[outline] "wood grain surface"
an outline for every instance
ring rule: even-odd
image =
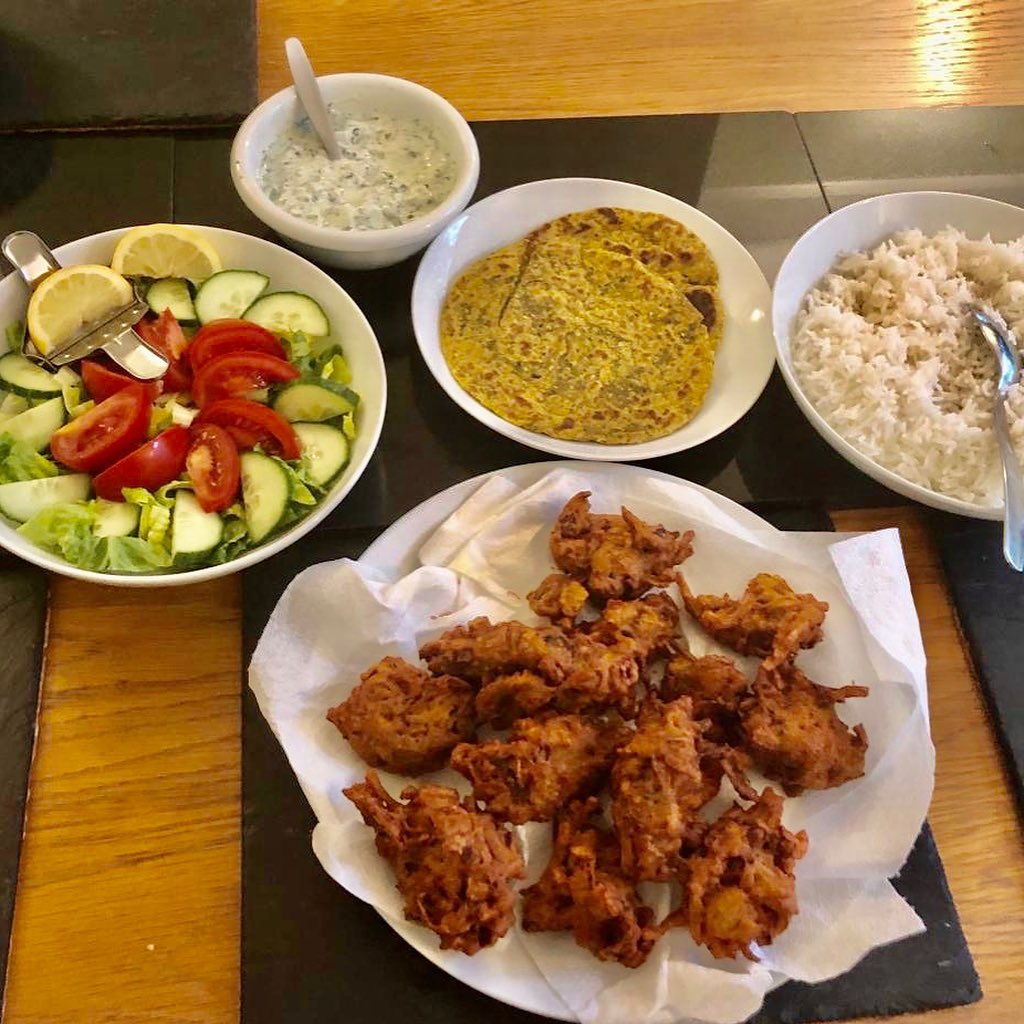
[[[260,0],[260,94],[264,97],[290,83],[282,43],[291,34],[303,39],[317,72],[374,71],[412,78],[443,94],[471,119],[784,109],[800,111],[947,104],[1024,103],[1024,5],[1018,0],[646,0],[326,0]]]

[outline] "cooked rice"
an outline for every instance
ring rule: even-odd
[[[918,230],[903,231],[870,252],[846,255],[803,301],[791,347],[793,368],[808,399],[833,428],[866,456],[910,481],[946,495],[981,505],[999,505],[1002,500],[1001,465],[992,427],[992,408],[998,374],[995,357],[967,321],[966,308],[975,303],[999,313],[1018,339],[1024,337],[1024,238],[1005,243],[972,240],[956,229],[947,228],[930,238]],[[1010,397],[1009,419],[1018,455],[1024,462],[1024,389],[1018,384]]]

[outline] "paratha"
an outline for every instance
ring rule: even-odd
[[[451,287],[441,314],[441,349],[455,378],[467,392],[504,419],[530,430],[559,438],[611,444],[636,443],[668,434],[695,416],[711,384],[715,346],[724,322],[717,290],[717,269],[704,244],[683,226],[660,215],[621,210],[595,210],[560,218],[470,266]]]

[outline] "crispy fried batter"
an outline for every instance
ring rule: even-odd
[[[671,701],[683,695],[692,698],[694,717],[708,721],[710,725],[704,736],[713,742],[735,744],[740,738],[738,707],[741,696],[747,691],[747,679],[730,659],[716,655],[707,655],[698,658],[686,652],[679,652],[668,661],[659,691],[662,700]]]
[[[345,701],[328,711],[327,716],[361,757],[371,766],[400,774],[415,775],[442,767],[455,744],[471,738],[475,730],[474,690],[468,683],[449,675],[433,676],[398,657],[386,657],[363,673],[360,682]]]
[[[595,600],[604,601],[613,598],[636,598],[652,587],[665,586],[673,582],[672,569],[692,554],[692,530],[682,534],[670,531],[660,525],[650,526],[624,507],[619,515],[600,515],[590,513],[589,492],[583,491],[574,496],[561,511],[550,538],[551,554],[557,567],[582,582]]]
[[[464,625],[455,627],[421,648],[419,653],[432,672],[452,674],[476,683],[486,682],[500,675],[526,670],[537,673],[554,682],[560,681],[567,674],[573,655],[569,640],[563,632],[554,626],[533,627],[514,621],[506,621],[493,624],[485,617],[478,617]]]
[[[633,736],[617,753],[611,775],[611,814],[620,838],[622,871],[637,881],[667,881],[677,873],[681,848],[697,839],[705,827],[696,812],[719,792],[723,772],[728,771],[741,792],[750,792],[745,779],[726,753],[704,743],[705,723],[694,720],[691,698],[681,697],[667,704],[650,698],[641,709]]]
[[[603,642],[614,643],[620,637],[628,638],[636,643],[640,657],[645,660],[653,656],[669,653],[675,650],[680,633],[680,609],[666,592],[654,592],[635,600],[609,600],[603,609],[600,617],[587,625],[587,634]]]
[[[405,902],[406,918],[425,925],[440,937],[441,949],[456,949],[470,956],[504,936],[513,923],[515,895],[511,882],[524,876],[526,868],[511,832],[496,824],[492,817],[475,809],[470,798],[462,802],[456,790],[434,785],[407,788],[402,792],[403,806],[385,791],[376,773],[370,770],[365,781],[343,790],[375,833],[378,853],[391,863],[396,875],[396,885]]]
[[[836,715],[835,705],[849,698],[867,696],[868,687],[851,685],[833,689],[813,682],[793,664],[787,663],[771,670],[762,665],[753,685],[753,695],[742,702],[740,710],[747,749],[767,776],[780,782],[788,796],[796,796],[805,789],[825,789],[835,787],[863,775],[868,741],[863,725],[856,725],[852,731]]]
[[[472,782],[474,798],[499,820],[520,824],[530,821],[549,821],[567,801],[596,791],[604,782],[617,748],[631,733],[616,713],[603,718],[566,714],[518,720],[507,740],[456,746],[450,765]]]
[[[781,825],[783,799],[769,787],[748,810],[735,805],[708,828],[698,852],[688,860],[683,875],[683,898],[681,906],[663,922],[665,926],[687,925],[695,942],[706,946],[715,958],[731,958],[740,953],[750,960],[757,961],[750,944],[767,945],[787,927],[792,916],[798,912],[794,874],[795,864],[807,851],[807,835],[802,831],[794,835]]]
[[[799,649],[812,647],[822,639],[822,625],[829,605],[810,594],[796,594],[782,577],[761,572],[750,580],[742,597],[737,601],[726,595],[694,595],[680,573],[676,575],[686,608],[712,637],[742,654],[763,658],[770,669],[793,657]]]
[[[534,672],[521,671],[496,677],[482,686],[476,696],[475,709],[479,721],[489,723],[493,728],[502,729],[510,727],[516,719],[529,717],[542,711],[550,705],[554,699],[556,688],[554,684]]]
[[[619,962],[627,967],[638,967],[645,961],[661,932],[655,924],[653,911],[641,902],[633,883],[623,877],[619,867],[619,846],[613,834],[595,826],[601,805],[596,797],[573,803],[557,821],[552,856],[543,874],[537,883],[523,891],[523,927],[528,931],[572,930],[577,943],[601,959]]]
[[[584,586],[571,577],[561,573],[552,573],[543,579],[538,587],[527,595],[529,606],[538,616],[547,618],[557,625],[567,628],[571,627],[587,601],[589,596]]]

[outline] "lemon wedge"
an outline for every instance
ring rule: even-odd
[[[223,269],[220,257],[202,235],[194,229],[174,224],[150,224],[131,229],[118,241],[110,265],[115,272],[128,276],[143,276],[157,278],[183,278],[197,284]]]
[[[76,265],[55,271],[40,283],[30,297],[26,314],[28,333],[39,352],[45,355],[69,340],[85,326],[102,318],[129,304],[133,298],[133,289],[125,278],[108,267],[100,265]]]

